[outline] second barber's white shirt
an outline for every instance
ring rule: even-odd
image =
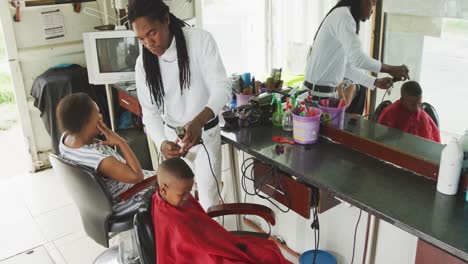
[[[374,83],[376,78],[362,71],[363,70],[374,72],[379,72],[381,68],[381,62],[373,59],[363,52],[359,38],[356,32],[356,24],[351,14],[349,7],[339,7],[331,12],[325,19],[313,45],[312,53],[307,62],[305,76],[305,80],[313,84],[336,87],[342,82],[344,78],[348,78],[371,89],[374,89]]]
[[[164,114],[162,107],[157,107],[156,103],[152,101],[150,92],[146,82],[146,76],[143,64],[142,54],[138,57],[135,68],[136,76],[136,83],[138,98],[142,108],[143,122],[152,139],[159,148],[163,141],[167,139],[164,130],[164,122],[174,127],[182,126],[190,121],[206,107],[209,107],[216,116],[219,113],[224,105],[229,101],[231,92],[228,83],[227,75],[218,50],[216,43],[211,35],[207,32],[203,30],[191,28],[183,28],[188,51],[190,69],[191,73],[190,85],[189,89],[180,90],[179,71],[177,56],[176,41],[174,36],[170,47],[159,57],[159,61],[165,94],[164,99]]]

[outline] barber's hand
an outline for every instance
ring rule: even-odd
[[[387,72],[389,74],[396,79],[400,81],[404,81],[409,79],[409,70],[406,65],[401,65],[403,66],[389,66]]]
[[[382,78],[376,79],[374,85],[379,88],[382,89],[386,90],[387,89],[392,85],[393,81],[391,77],[384,77],[386,78]]]
[[[97,125],[97,127],[100,132],[106,139],[107,140],[102,141],[101,144],[111,146],[118,146],[126,141],[122,138],[116,133],[107,127],[107,125],[101,120],[100,120]]]
[[[165,159],[179,157],[183,156],[181,152],[181,147],[175,142],[169,141],[167,140],[163,142],[161,146],[161,151],[164,156]]]
[[[196,118],[188,123],[184,126],[186,131],[185,134],[184,138],[182,140],[182,152],[186,152],[192,148],[194,146],[199,144],[201,140],[203,124],[201,124]]]

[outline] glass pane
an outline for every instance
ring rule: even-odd
[[[294,77],[294,75],[303,74],[305,70],[308,52],[313,43],[314,37],[319,26],[326,15],[337,2],[336,0],[272,0],[273,6],[273,17],[272,21],[273,33],[273,43],[272,66],[276,68],[282,67],[285,74]],[[361,23],[360,37],[364,51],[370,51],[371,37],[371,22]]]
[[[202,2],[203,14],[202,21],[204,29],[210,32],[215,39],[219,47],[220,53],[228,74],[236,73],[251,72],[256,76],[260,76],[267,72],[265,56],[266,56],[265,20],[265,1],[257,0],[205,0]]]
[[[385,0],[384,5],[385,22],[383,62],[396,65],[405,64],[409,66],[411,79],[419,82],[423,90],[423,102],[427,102],[434,106],[439,116],[441,134],[443,142],[447,142],[450,137],[459,135],[468,129],[468,120],[464,114],[468,92],[468,86],[464,80],[468,67],[468,1],[448,0]],[[399,99],[401,84],[397,83],[390,95],[383,98],[384,92],[379,89],[377,104],[384,100],[395,101]]]

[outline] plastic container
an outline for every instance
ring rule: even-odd
[[[310,117],[305,117],[296,115],[292,112],[293,118],[293,139],[296,143],[303,144],[312,144],[317,142],[319,138],[320,120],[322,114],[321,110],[317,109],[319,111],[318,115]]]
[[[334,127],[339,129],[343,129],[344,127],[344,121],[345,115],[346,105],[340,108],[336,108],[321,106],[323,105],[318,104],[318,108],[323,112],[322,117],[322,122],[326,125],[330,125]]]
[[[232,97],[229,107],[229,110],[232,110],[236,108],[237,106],[237,95],[235,94],[233,94]]]
[[[237,107],[244,106],[242,105],[247,105],[249,102],[250,97],[254,96],[253,94],[249,95],[240,94],[236,94],[237,100]]]
[[[275,112],[272,113],[272,117],[271,119],[274,126],[278,127],[282,127],[282,125],[284,113],[282,106],[281,100],[280,98],[276,100],[275,101],[276,105],[276,109]]]
[[[463,153],[462,148],[460,144],[457,139],[453,138],[452,139],[449,144],[448,143],[442,152],[439,170],[437,185],[437,191],[444,194],[449,195],[454,195],[457,193],[461,172],[462,163],[463,159]]]
[[[317,250],[317,252],[315,264],[337,264],[337,261],[335,257],[331,254],[326,251],[321,250]],[[299,264],[311,264],[313,263],[314,255],[315,250],[311,250],[307,251],[302,254],[301,255],[299,259]]]
[[[242,77],[244,84],[245,87],[247,87],[251,86],[251,73],[249,72],[247,72],[243,74]]]
[[[290,99],[291,98],[287,98],[286,101],[286,110],[283,117],[282,122],[282,127],[284,131],[292,131],[293,129],[293,118],[291,110]]]
[[[288,131],[292,131],[293,129],[293,118],[291,110],[287,109],[285,113],[284,114],[283,118],[282,123],[283,130]]]

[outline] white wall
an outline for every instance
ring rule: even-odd
[[[380,221],[378,234],[378,238],[376,252],[376,263],[390,264],[393,263],[406,264],[410,264],[414,263],[416,254],[417,241],[417,237],[414,236],[384,221]]]
[[[49,137],[40,118],[39,111],[33,107],[33,100],[30,94],[32,84],[35,78],[50,67],[60,63],[74,63],[85,66],[85,62],[81,37],[82,32],[93,31],[94,26],[101,24],[98,18],[88,16],[83,13],[75,13],[71,4],[21,8],[20,12],[21,22],[14,22],[12,18],[16,10],[9,5],[2,3],[1,13],[2,17],[1,22],[4,32],[8,57],[12,74],[17,104],[20,116],[20,120],[25,138],[29,145],[29,151],[36,170],[49,162],[47,155],[41,155],[52,149]],[[42,33],[42,21],[39,12],[57,9],[61,11],[65,29],[65,39],[46,40]],[[96,8],[96,3],[84,3],[82,7],[89,7]]]

